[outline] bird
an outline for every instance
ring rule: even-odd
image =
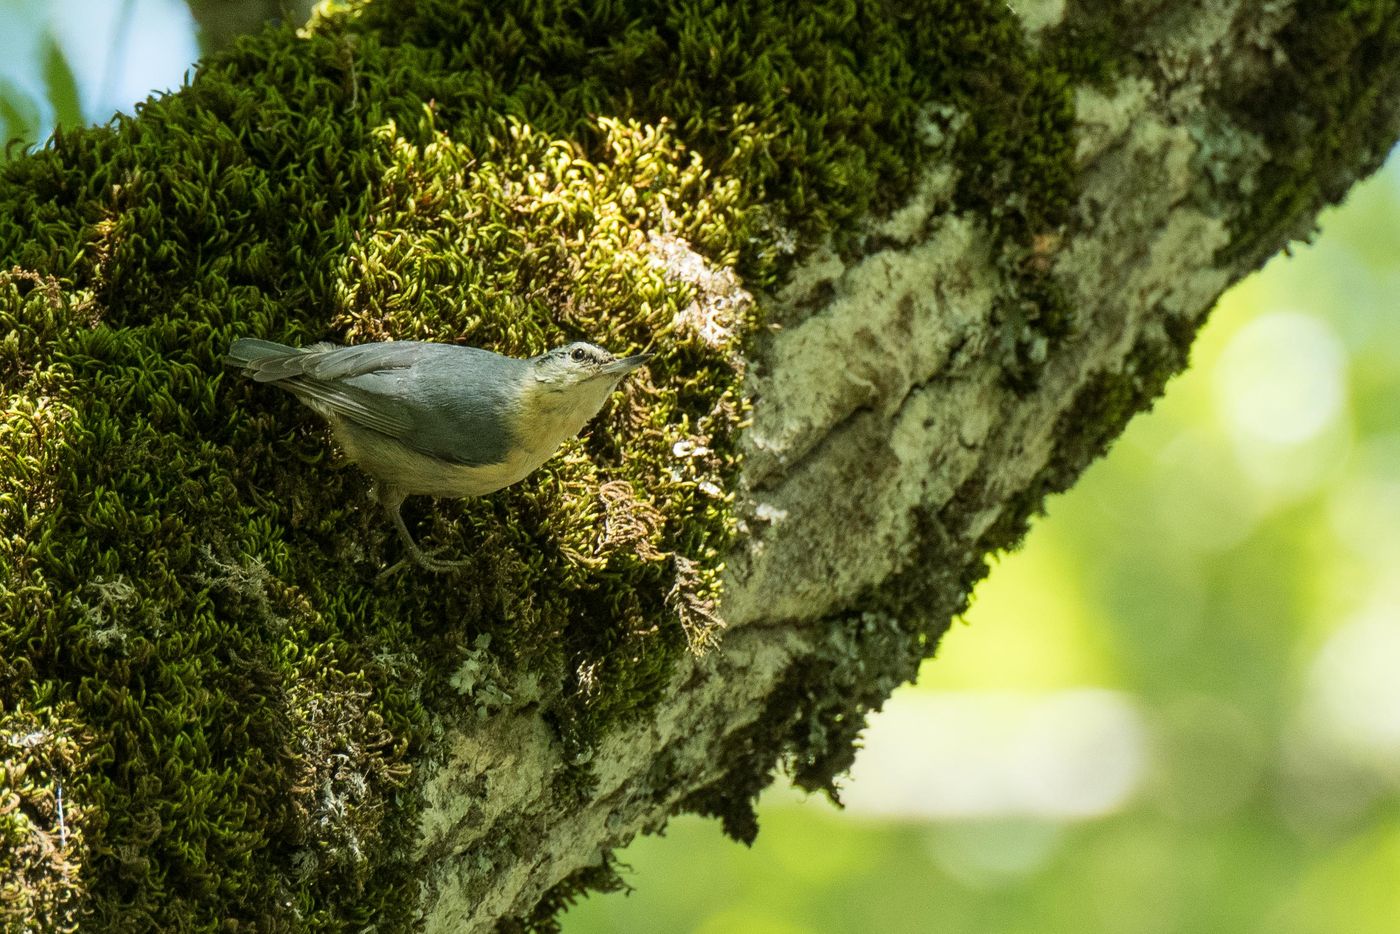
[[[346,454],[375,480],[375,496],[388,515],[414,562],[432,572],[446,572],[466,563],[437,560],[424,552],[412,537],[399,510],[407,496],[470,497],[486,495],[520,481],[541,466],[596,415],[622,380],[656,356],[652,352],[619,357],[594,344],[576,341],[529,358],[515,358],[481,348],[436,342],[386,341],[343,346],[326,343],[297,347],[246,336],[232,342],[225,361],[259,383],[271,383],[287,391],[326,420]]]

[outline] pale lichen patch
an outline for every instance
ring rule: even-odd
[[[732,268],[716,265],[697,252],[683,239],[672,234],[649,231],[645,247],[648,256],[664,273],[668,281],[689,289],[691,300],[673,316],[673,326],[683,333],[692,334],[714,350],[733,351],[739,339],[748,332],[743,325],[751,319],[754,300]]]

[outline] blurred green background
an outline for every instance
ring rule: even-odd
[[[874,718],[844,797],[846,809],[775,786],[761,799],[761,836],[750,850],[728,842],[713,822],[683,817],[620,854],[635,892],[587,899],[563,918],[566,934],[622,931],[769,934],[833,932],[1027,932],[1366,934],[1400,929],[1400,160],[1395,158],[1322,219],[1316,242],[1274,262],[1226,294],[1195,346],[1192,365],[1069,494],[1054,499],[1020,551],[1003,557],[933,661]],[[183,0],[0,0],[0,119],[4,138],[34,142],[57,122],[102,121],[154,90],[175,87],[205,42],[223,41],[209,19],[196,21]]]

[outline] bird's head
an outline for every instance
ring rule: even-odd
[[[619,358],[603,348],[584,342],[574,342],[551,350],[532,359],[533,377],[551,390],[562,391],[586,385],[606,384],[609,388],[651,359],[655,354],[645,353]]]

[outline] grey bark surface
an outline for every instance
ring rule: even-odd
[[[746,441],[744,542],[730,558],[723,617],[728,627],[718,649],[680,666],[665,702],[644,722],[609,735],[592,761],[598,785],[584,803],[557,798],[549,778],[561,764],[549,728],[528,706],[529,686],[517,686],[518,709],[488,721],[440,721],[417,850],[424,881],[421,906],[429,932],[487,930],[500,918],[527,914],[549,889],[604,859],[606,853],[713,794],[743,796],[745,789],[723,789],[740,759],[779,761],[797,709],[833,711],[841,729],[914,673],[918,658],[894,635],[891,620],[912,614],[945,624],[964,604],[968,582],[980,577],[988,535],[1030,496],[1063,489],[1123,426],[1116,410],[1149,405],[1221,291],[1310,225],[1321,206],[1377,166],[1396,135],[1396,63],[1377,63],[1362,147],[1309,155],[1318,186],[1265,231],[1240,225],[1279,161],[1299,165],[1299,152],[1279,152],[1258,126],[1310,119],[1319,139],[1337,120],[1336,113],[1243,113],[1235,104],[1244,90],[1299,75],[1283,35],[1297,12],[1288,4],[1240,1],[1181,5],[1129,4],[1116,22],[1134,21],[1132,67],[1106,88],[1081,87],[1077,92],[1079,198],[1071,225],[1047,238],[1030,261],[1048,264],[1075,315],[1069,338],[1030,348],[1044,370],[1030,391],[1009,388],[1003,366],[1002,282],[994,246],[979,218],[950,208],[955,168],[933,161],[910,202],[889,217],[870,221],[875,249],[853,258],[827,252],[805,258],[781,294],[763,297],[773,328],[750,363],[753,420]],[[698,262],[675,264],[676,274],[702,286],[700,304],[748,300],[730,279]],[[1029,33],[1059,21],[1063,3],[1020,4]],[[791,703],[790,693],[816,665],[831,695]]]

